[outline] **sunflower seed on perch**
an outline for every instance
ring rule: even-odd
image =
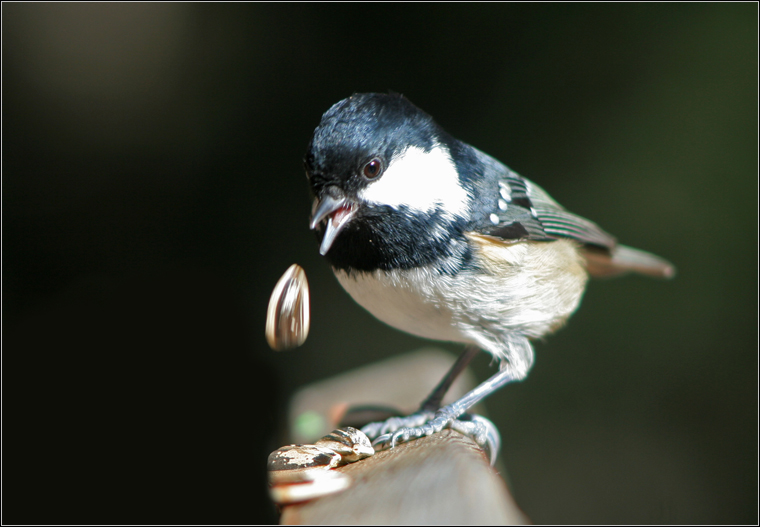
[[[320,439],[313,445],[291,445],[280,448],[269,455],[268,464],[269,494],[273,501],[280,505],[302,502],[338,492],[350,487],[351,479],[348,475],[331,469],[361,460],[375,453],[367,436],[357,429],[350,427],[343,427],[334,431]]]

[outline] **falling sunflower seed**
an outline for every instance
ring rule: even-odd
[[[271,295],[268,307],[265,332],[267,341],[271,348],[277,351],[288,350],[302,345],[307,338],[310,326],[309,288],[305,272],[298,264],[292,264],[277,283]]]

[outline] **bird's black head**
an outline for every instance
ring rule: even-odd
[[[429,152],[436,139],[438,128],[430,116],[419,109],[400,94],[365,94],[356,94],[335,104],[324,114],[318,127],[316,128],[305,157],[305,165],[315,191],[319,192],[323,186],[334,184],[347,185],[355,190],[369,182],[354,176],[361,175],[364,164],[377,156],[386,167],[395,154],[413,146]]]
[[[451,144],[455,142],[424,112],[399,94],[354,94],[335,104],[325,113],[309,144],[304,163],[315,199],[311,225],[321,240],[321,251],[335,267],[347,270],[368,271],[376,269],[407,268],[432,263],[452,255],[462,243],[462,226],[468,218],[470,196],[460,180],[456,164],[451,158]]]

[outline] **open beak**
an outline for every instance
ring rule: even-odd
[[[325,255],[329,250],[336,237],[354,215],[356,210],[356,205],[344,197],[340,198],[334,198],[328,194],[325,194],[316,206],[311,219],[310,228],[315,229],[323,220],[327,219],[326,225],[320,248],[320,254]]]

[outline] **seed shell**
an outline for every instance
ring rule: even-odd
[[[305,272],[302,267],[293,263],[278,281],[272,293],[268,306],[265,333],[267,341],[271,348],[277,351],[281,351],[295,348],[303,344],[307,338],[310,326],[310,310],[309,287]]]

